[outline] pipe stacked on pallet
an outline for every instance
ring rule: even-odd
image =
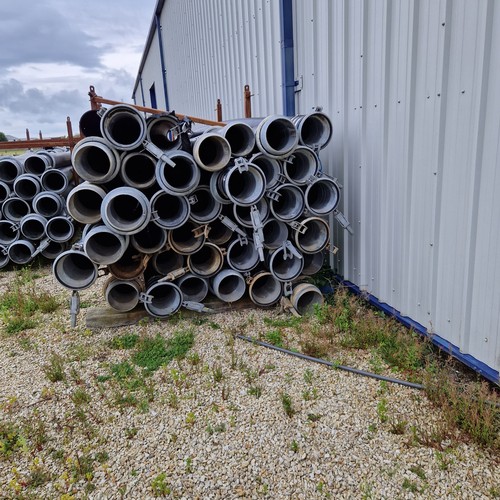
[[[70,290],[83,290],[97,280],[99,268],[105,267],[111,276],[103,288],[108,305],[119,311],[130,311],[142,302],[149,315],[163,318],[184,307],[203,311],[203,302],[210,292],[224,302],[235,303],[247,293],[256,305],[266,307],[277,303],[284,295],[289,296],[294,307],[300,314],[324,300],[321,293],[314,285],[300,281],[321,269],[330,236],[329,224],[324,217],[336,210],[341,192],[336,181],[322,173],[317,151],[328,143],[333,130],[327,115],[316,113],[291,119],[279,116],[247,121],[240,120],[194,133],[189,120],[180,121],[173,113],[146,118],[130,105],[116,105],[100,113],[93,111],[84,113],[79,128],[88,136],[77,144],[72,153],[73,167],[84,182],[72,189],[67,198],[67,212],[85,226],[81,241],[56,259],[53,268],[56,279]]]
[[[5,157],[0,158],[0,268],[4,268],[10,261],[22,265],[29,263],[36,255],[41,254],[47,258],[54,259],[70,246],[69,242],[75,233],[75,224],[65,211],[66,196],[73,186],[70,149],[57,148],[52,150],[42,150],[35,152],[28,152],[22,155]]]

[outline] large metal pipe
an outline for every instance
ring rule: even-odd
[[[46,247],[42,250],[41,255],[49,260],[53,260],[57,258],[61,254],[65,251],[67,251],[69,247],[69,243],[66,242],[64,243],[49,241]]]
[[[107,109],[102,116],[100,125],[102,136],[115,148],[122,151],[130,151],[138,148],[144,141],[146,137],[146,123],[143,115],[132,106],[124,104],[115,105]]]
[[[231,200],[228,197],[224,190],[223,184],[222,182],[224,171],[219,171],[212,174],[209,181],[209,185],[212,195],[216,201],[223,205],[231,204]]]
[[[57,281],[63,286],[72,290],[82,290],[91,286],[96,280],[98,275],[98,271],[97,267],[84,252],[77,250],[71,249],[59,255],[55,260],[53,264],[53,273]]]
[[[140,231],[132,235],[130,241],[132,246],[142,253],[147,254],[153,254],[161,250],[166,245],[167,239],[167,233],[165,229],[156,224],[152,220]]]
[[[7,156],[5,157],[0,157],[0,181],[1,181],[7,184],[12,184],[16,178],[24,172],[23,161],[22,157]]]
[[[0,220],[0,245],[7,247],[17,240],[20,236],[20,232],[18,227],[13,221],[9,220]]]
[[[121,160],[120,177],[127,186],[142,190],[152,187],[156,182],[156,160],[151,154],[141,151],[143,152],[132,152],[125,154]]]
[[[79,176],[84,180],[97,184],[102,184],[110,181],[118,175],[119,171],[120,160],[118,152],[109,144],[104,139],[96,137],[90,137],[79,141],[73,150],[72,155],[72,165]]]
[[[326,215],[334,211],[338,206],[340,199],[340,188],[335,180],[325,176],[316,179],[307,186],[305,193],[305,203],[308,209],[313,215],[322,216]]]
[[[170,273],[176,270],[184,267],[185,256],[182,255],[170,249],[154,254],[149,262],[149,263],[155,274],[165,276]]]
[[[87,110],[81,117],[79,122],[79,126],[80,132],[83,137],[89,137],[91,136],[102,137],[101,128],[100,130],[101,117],[98,110]]]
[[[93,224],[99,222],[101,219],[101,205],[106,195],[106,191],[100,187],[87,182],[83,183],[78,185],[69,192],[66,202],[66,208],[71,217],[77,221],[84,224]]]
[[[250,228],[254,228],[251,216],[251,212],[252,208],[250,207],[238,205],[233,205],[233,213],[235,218],[238,223],[244,227]],[[255,204],[259,215],[260,222],[264,223],[268,220],[270,213],[270,208],[267,199],[263,198]]]
[[[36,175],[41,175],[48,169],[52,167],[52,163],[50,157],[46,155],[42,155],[37,153],[32,153],[27,156],[24,160],[24,172]]]
[[[73,173],[72,167],[67,167],[63,169],[51,169],[47,170],[42,174],[40,178],[41,184],[44,190],[53,192],[58,194],[62,194],[66,193],[70,186],[72,181]]]
[[[23,265],[29,263],[33,259],[33,255],[35,251],[35,247],[31,241],[18,239],[9,246],[8,251],[8,255],[11,261],[17,264]]]
[[[144,302],[144,306],[148,313],[155,317],[163,318],[173,314],[179,310],[182,305],[183,297],[181,290],[176,284],[169,282],[159,282],[157,278],[149,281],[145,294],[146,296],[146,301]]]
[[[269,254],[268,261],[268,266],[271,273],[280,281],[286,282],[295,280],[296,278],[300,276],[304,266],[304,259],[298,250],[288,241],[281,247]]]
[[[41,191],[42,187],[40,181],[38,177],[32,174],[22,174],[16,178],[13,184],[13,189],[16,195],[23,200],[30,201]]]
[[[105,225],[98,225],[91,228],[83,237],[83,248],[87,256],[95,263],[99,265],[110,265],[120,260],[123,256],[129,244],[129,236],[116,233],[112,231]]]
[[[293,184],[282,184],[275,188],[273,194],[274,197],[270,199],[270,205],[271,211],[276,219],[286,222],[290,222],[298,219],[303,214],[305,206],[304,194],[300,188]]]
[[[232,238],[233,232],[230,228],[223,224],[220,219],[216,219],[210,223],[210,230],[208,234],[208,241],[217,245],[217,246],[221,246],[225,244]]]
[[[64,199],[58,194],[46,191],[42,191],[36,195],[32,202],[33,211],[47,218],[55,217],[63,212],[66,204]]]
[[[208,186],[198,186],[191,196],[195,199],[191,206],[191,212],[190,216],[192,220],[199,224],[205,224],[210,223],[217,219],[221,213],[223,205],[214,198]]]
[[[251,240],[243,240],[238,238],[229,245],[227,249],[227,256],[226,256],[228,265],[233,269],[242,273],[246,273],[254,269],[260,262],[259,254]]]
[[[211,278],[210,283],[210,289],[221,301],[230,303],[235,302],[242,298],[246,290],[246,283],[242,274],[232,269],[224,269],[218,273],[215,277]]]
[[[148,198],[140,191],[134,188],[128,187],[120,187],[110,191],[103,199],[101,207],[101,217],[104,224],[117,233],[131,235],[140,232],[149,222],[151,215],[151,208]]]
[[[271,158],[260,152],[252,156],[249,161],[253,164],[260,168],[264,175],[266,180],[266,189],[271,189],[279,183],[283,169],[282,165],[282,161],[274,158]]]
[[[308,314],[314,312],[315,307],[321,306],[324,302],[324,298],[320,290],[315,285],[308,283],[302,283],[294,286],[290,300],[295,310],[301,315]]]
[[[292,122],[296,125],[299,137],[300,144],[307,146],[313,149],[323,149],[329,142],[332,136],[332,131],[333,129],[331,121],[327,115],[321,112],[314,112],[306,115],[298,115],[292,118]]]
[[[49,219],[46,226],[46,234],[49,239],[56,242],[63,243],[71,240],[75,233],[75,226],[72,219],[67,216],[57,216]]]
[[[46,233],[47,219],[41,215],[37,214],[30,213],[22,218],[19,225],[21,234],[28,240],[36,241],[42,239]]]
[[[264,247],[270,250],[274,250],[278,248],[288,239],[289,235],[289,226],[282,221],[272,218],[270,218],[264,223],[263,228],[263,235],[264,239],[263,243]]]
[[[37,154],[46,158],[47,158],[50,164],[50,168],[63,168],[71,165],[71,151],[67,148],[56,148],[49,150],[41,150],[37,151]]]
[[[310,254],[304,253],[303,256],[304,263],[304,267],[301,273],[307,276],[311,276],[315,274],[321,270],[323,266],[325,259],[325,252],[323,251],[318,253]]]
[[[30,213],[31,209],[29,204],[27,201],[14,196],[15,197],[10,197],[6,200],[4,202],[2,206],[3,218],[13,222],[20,222],[23,217]]]
[[[298,144],[298,134],[295,126],[290,119],[283,116],[271,115],[262,120],[259,124],[256,130],[256,145],[261,152],[273,158],[284,158],[292,153]]]
[[[214,133],[205,133],[193,140],[193,156],[198,166],[204,170],[211,172],[222,170],[229,163],[231,156],[231,148],[229,143],[224,136]]]
[[[259,273],[251,279],[249,286],[249,294],[250,298],[257,306],[264,307],[268,307],[277,303],[282,296],[283,290],[283,284],[278,280],[270,272],[264,271]]]
[[[204,245],[206,237],[204,232],[199,227],[199,226],[192,221],[187,221],[184,225],[168,232],[168,245],[175,251],[183,255],[189,255],[195,253]]]
[[[2,181],[0,181],[0,205],[7,199],[9,198],[11,191],[9,185]]]
[[[228,142],[230,146],[231,154],[234,157],[241,157],[249,155],[253,150],[255,146],[255,135],[253,130],[249,124],[243,121],[232,121],[220,129],[214,131],[224,137]]]
[[[10,260],[8,254],[8,247],[4,246],[5,245],[0,245],[0,269],[4,268],[9,264]]]
[[[158,191],[153,196],[150,201],[152,215],[151,216],[152,221],[163,229],[174,229],[183,225],[189,218],[191,211],[190,204],[186,196],[176,196],[169,194],[164,191]]]
[[[179,287],[183,295],[185,301],[202,302],[206,297],[208,293],[209,289],[208,280],[199,276],[197,276],[191,273],[187,273],[181,277],[176,280],[176,283]]]
[[[209,278],[215,275],[222,269],[224,262],[224,255],[219,247],[211,243],[205,243],[198,251],[188,256],[187,260],[187,264],[192,274],[204,278]]]
[[[177,117],[170,115],[151,115],[146,121],[147,127],[146,138],[163,151],[169,151],[185,149],[186,143],[189,144],[189,140],[184,140],[184,134],[179,133],[179,128],[180,122]]]
[[[176,151],[169,154],[169,159],[175,163],[174,168],[162,159],[158,160],[156,167],[156,178],[159,185],[163,189],[168,193],[174,195],[187,195],[194,191],[198,185],[200,180],[200,171],[192,155],[183,151]]]
[[[144,272],[148,260],[133,247],[129,245],[121,257],[115,262],[107,266],[111,274],[117,278],[127,280],[136,278]]]
[[[317,217],[310,217],[299,222],[300,226],[294,230],[294,239],[297,246],[302,253],[307,253],[311,254],[319,252],[326,248],[329,242],[330,234],[330,228],[328,222],[321,218]]]
[[[284,174],[290,182],[299,185],[305,185],[310,179],[318,174],[320,167],[319,158],[313,150],[304,146],[300,146],[295,149],[292,155],[283,162],[283,166]]]
[[[236,164],[227,168],[224,172],[220,180],[222,183],[224,191],[230,201],[236,204],[244,206],[250,206],[257,203],[265,194],[266,180],[261,170],[256,166],[247,162],[243,164]],[[240,161],[239,158],[236,162]]]
[[[130,311],[138,305],[139,301],[139,296],[144,290],[144,281],[139,279],[129,280],[121,280],[112,277],[104,284],[104,293],[107,303],[114,309],[121,312],[125,312]]]

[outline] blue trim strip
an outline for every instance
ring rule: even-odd
[[[163,42],[162,33],[159,14],[158,13],[155,15],[156,23],[156,28],[158,36],[160,56],[160,58],[162,73],[163,87],[165,99],[165,110],[169,110],[169,104],[167,88],[166,71]]]
[[[357,294],[362,296],[367,299],[369,303],[381,310],[386,314],[396,319],[402,324],[408,328],[413,330],[428,338],[440,349],[449,354],[477,372],[487,379],[496,384],[500,384],[500,373],[472,356],[461,352],[459,348],[440,336],[435,334],[429,335],[426,328],[421,324],[406,316],[401,315],[401,313],[393,307],[381,301],[376,297],[363,291],[356,285],[349,281],[339,278],[341,284]]]
[[[283,108],[283,114],[287,116],[295,116],[295,84],[294,51],[293,24],[293,9],[292,0],[280,0],[280,25],[281,47],[282,84]]]

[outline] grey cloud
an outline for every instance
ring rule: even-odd
[[[64,120],[66,116],[76,109],[81,109],[82,113],[88,106],[88,102],[85,96],[81,93],[75,90],[70,91],[64,90],[50,94],[45,93],[38,89],[34,88],[29,88],[25,89],[19,81],[11,79],[5,82],[0,81],[0,110],[4,113],[11,114],[12,116],[19,115],[25,116],[26,118],[37,122],[42,121],[48,123]]]
[[[96,49],[96,40],[80,28],[77,28],[78,23],[73,23],[57,9],[53,8],[49,2],[35,2],[24,0],[15,2],[3,0],[0,4],[0,17],[2,21],[0,32],[0,68],[7,68],[26,63],[61,63],[66,62],[82,66],[87,68],[98,67],[100,63],[99,53]],[[66,11],[71,11],[71,2],[66,2],[65,7]]]

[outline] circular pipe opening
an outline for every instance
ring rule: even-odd
[[[126,280],[136,278],[144,271],[145,263],[140,253],[132,246],[128,246],[122,256],[115,262],[109,265],[110,273],[117,278]]]
[[[81,134],[85,137],[95,136],[102,137],[100,126],[101,122],[101,118],[97,111],[98,110],[87,110],[81,117],[79,122],[79,126]]]
[[[263,225],[264,246],[269,249],[275,249],[282,245],[284,241],[288,240],[289,234],[288,226],[284,222],[274,219],[270,219]]]
[[[67,201],[67,208],[70,215],[79,222],[86,224],[97,223],[101,218],[101,206],[105,193],[96,192],[94,189],[85,189],[82,187],[71,191]]]
[[[110,108],[103,116],[101,123],[102,135],[112,143],[116,148],[126,150],[133,149],[143,142],[145,135],[145,126],[140,116],[132,109],[118,108]]]
[[[149,304],[145,304],[145,307],[148,312],[154,316],[159,317],[166,317],[176,312],[182,306],[182,294],[179,288],[175,285],[171,283],[158,283],[153,285],[147,290],[147,294],[152,296],[152,302]]]
[[[156,213],[154,220],[155,223],[159,226],[166,229],[173,229],[181,226],[186,222],[190,215],[190,204],[184,196],[175,196],[161,191],[153,196],[151,203],[152,212]]]
[[[250,297],[254,303],[260,306],[268,306],[276,303],[282,297],[282,285],[278,280],[269,273],[265,273],[256,277],[249,289],[249,293]]]
[[[147,134],[150,141],[162,150],[169,150],[180,149],[182,141],[182,136],[171,129],[173,129],[178,126],[179,122],[175,117],[154,117],[148,121],[147,130]]]
[[[40,191],[41,187],[40,183],[38,179],[34,177],[29,177],[25,175],[18,177],[14,183],[14,191],[19,198],[26,200],[32,200]]]
[[[205,244],[199,250],[188,257],[188,266],[193,274],[207,278],[213,276],[218,272],[219,272],[223,264],[223,256],[220,250],[215,245],[209,244]]]
[[[164,189],[172,194],[187,194],[195,189],[199,182],[200,176],[199,170],[193,158],[189,155],[181,156],[178,154],[170,157],[175,163],[175,168],[163,162],[158,162],[156,174],[158,182]]]
[[[300,315],[308,314],[313,312],[315,306],[323,304],[324,300],[322,295],[320,291],[316,289],[312,289],[302,292],[299,298],[295,300],[294,306],[297,311]]]
[[[260,168],[264,175],[267,189],[271,188],[277,184],[279,180],[279,176],[282,170],[281,164],[279,160],[273,158],[267,157],[261,153],[252,157],[251,162],[259,168]]]
[[[307,229],[303,234],[297,231],[296,234],[296,242],[301,251],[308,253],[316,253],[321,251],[327,246],[329,238],[329,227],[327,223],[321,219],[311,219],[301,222],[306,225]]]
[[[4,159],[0,161],[0,181],[2,181],[11,184],[16,179],[18,175],[21,175],[23,170],[19,163],[14,159]]]
[[[108,303],[113,309],[124,312],[129,311],[135,308],[139,301],[139,291],[136,284],[134,282],[120,281],[112,281],[108,286],[106,290],[106,299]]]
[[[240,171],[236,168],[231,169],[226,175],[224,179],[224,184],[226,193],[233,202],[240,205],[247,206],[257,203],[263,197],[265,190],[265,179],[263,174],[256,166],[249,166],[247,170]]]
[[[302,271],[304,263],[303,258],[299,258],[294,255],[285,259],[283,257],[283,249],[278,249],[271,255],[269,269],[276,278],[281,281],[291,281],[298,277]]]
[[[44,173],[49,166],[49,163],[47,159],[41,156],[35,155],[27,157],[24,161],[24,170],[28,173],[36,175],[40,175]]]
[[[232,231],[219,220],[215,219],[217,220],[212,221],[210,225],[210,231],[208,234],[208,240],[213,243],[219,246],[223,245],[229,241],[232,237]]]
[[[149,201],[142,192],[133,188],[126,187],[122,188],[118,188],[109,192],[104,199],[101,208],[101,216],[105,224],[111,226],[111,229],[121,234],[125,234],[133,232],[139,232],[147,223],[150,217]]]
[[[332,134],[332,124],[329,118],[325,115],[321,113],[314,113],[304,117],[299,127],[300,139],[302,144],[313,148],[319,145],[320,148],[324,148],[330,141]]]
[[[238,223],[245,227],[249,228],[253,228],[253,225],[251,217],[251,206],[234,205],[233,208],[234,217],[235,217]],[[264,197],[255,204],[256,205],[261,223],[265,223],[269,217],[270,211],[269,205],[266,199]]]
[[[44,173],[41,179],[41,182],[44,189],[48,191],[59,192],[63,192],[68,186],[68,179],[64,173],[59,170],[51,169]]]
[[[227,125],[224,132],[224,135],[230,146],[232,156],[245,156],[251,153],[255,146],[255,136],[251,127],[244,123],[236,123]]]
[[[304,267],[302,273],[305,275],[310,276],[315,274],[320,271],[323,266],[323,261],[324,263],[325,256],[324,252],[320,252],[312,254],[303,253]]]
[[[81,252],[70,251],[60,255],[54,263],[54,275],[61,284],[67,288],[75,290],[79,290],[87,288],[93,284],[97,277],[97,268],[86,255]]]
[[[131,241],[134,247],[140,252],[148,254],[154,253],[160,250],[165,244],[167,239],[167,235],[164,229],[154,223],[150,222],[144,229],[133,235]]]
[[[143,153],[131,153],[123,158],[121,165],[120,175],[125,183],[131,187],[140,188],[146,188],[152,186],[156,181],[156,161],[150,155]]]
[[[198,276],[190,275],[186,275],[178,280],[178,285],[183,295],[184,300],[189,301],[199,302],[203,301],[206,297],[208,293],[208,285],[207,281],[203,278]]]
[[[231,155],[231,149],[227,140],[222,136],[215,134],[205,134],[198,138],[195,144],[194,153],[200,167],[209,171],[220,170],[226,166],[230,159]]]
[[[318,173],[319,169],[319,163],[318,158],[313,151],[305,147],[298,147],[293,153],[293,159],[284,163],[285,174],[290,181],[296,184],[302,185],[306,184],[307,180]]]
[[[0,221],[0,244],[7,246],[11,244],[19,238],[19,230],[15,229],[15,226],[13,222],[3,220],[5,221]]]
[[[160,274],[164,276],[175,270],[179,269],[184,267],[184,256],[175,252],[171,250],[166,250],[155,255],[152,260],[152,267]]]
[[[56,259],[61,253],[65,251],[67,247],[62,243],[51,241],[50,241],[47,247],[43,250],[41,254],[46,258],[52,260]]]
[[[45,235],[46,226],[47,222],[44,218],[33,216],[28,215],[25,219],[21,221],[20,228],[21,232],[27,239],[35,241],[42,239]]]
[[[116,167],[116,159],[112,151],[106,145],[99,142],[88,142],[82,144],[74,150],[72,159],[75,170],[82,179],[92,182],[106,182],[114,177],[113,173]]]
[[[284,221],[292,221],[298,219],[303,213],[305,206],[304,196],[301,190],[296,186],[284,184],[278,188],[279,196],[278,200],[271,200],[271,209],[275,216],[276,217]]]
[[[171,247],[180,254],[189,255],[194,253],[204,245],[204,236],[200,236],[196,237],[193,232],[195,225],[190,223],[188,223],[178,228],[174,229],[169,232],[168,239]]]
[[[46,227],[46,231],[47,235],[51,240],[59,242],[64,242],[68,241],[73,237],[75,229],[71,221],[64,217],[56,217],[49,220]]]
[[[228,274],[219,281],[216,291],[216,294],[221,301],[228,302],[234,302],[238,300],[243,296],[245,292],[246,286],[245,282],[241,275],[235,274]]]
[[[246,244],[242,244],[236,239],[229,247],[227,251],[227,261],[230,267],[240,272],[247,272],[255,268],[259,262],[259,255],[251,240]]]
[[[29,205],[26,201],[19,198],[9,198],[3,203],[2,208],[3,214],[5,218],[11,221],[16,222],[20,222],[22,218],[30,213],[30,209]]]
[[[325,215],[334,211],[339,202],[339,189],[333,180],[327,179],[319,179],[306,188],[306,203],[309,210],[316,215]]]
[[[51,218],[56,216],[62,211],[63,207],[63,202],[60,196],[50,193],[46,192],[42,192],[35,197],[33,201],[33,210],[37,213],[47,218]]]
[[[123,238],[118,235],[107,230],[96,231],[92,234],[89,234],[85,240],[84,245],[85,252],[93,262],[104,265],[111,264],[120,259],[123,255],[126,242]]]
[[[258,148],[264,153],[272,157],[285,157],[291,153],[298,143],[298,137],[297,130],[291,120],[285,117],[270,116],[262,121],[257,130],[256,135]]]
[[[11,261],[17,264],[26,264],[32,260],[35,249],[33,245],[29,241],[19,240],[10,245],[8,252],[8,255]]]
[[[11,191],[10,190],[9,186],[5,183],[0,181],[0,204],[4,202],[9,196]]]
[[[207,187],[199,187],[194,191],[193,195],[196,196],[197,201],[191,205],[191,218],[201,224],[212,222],[214,220],[218,217],[222,209],[222,205],[214,199],[209,188]]]

